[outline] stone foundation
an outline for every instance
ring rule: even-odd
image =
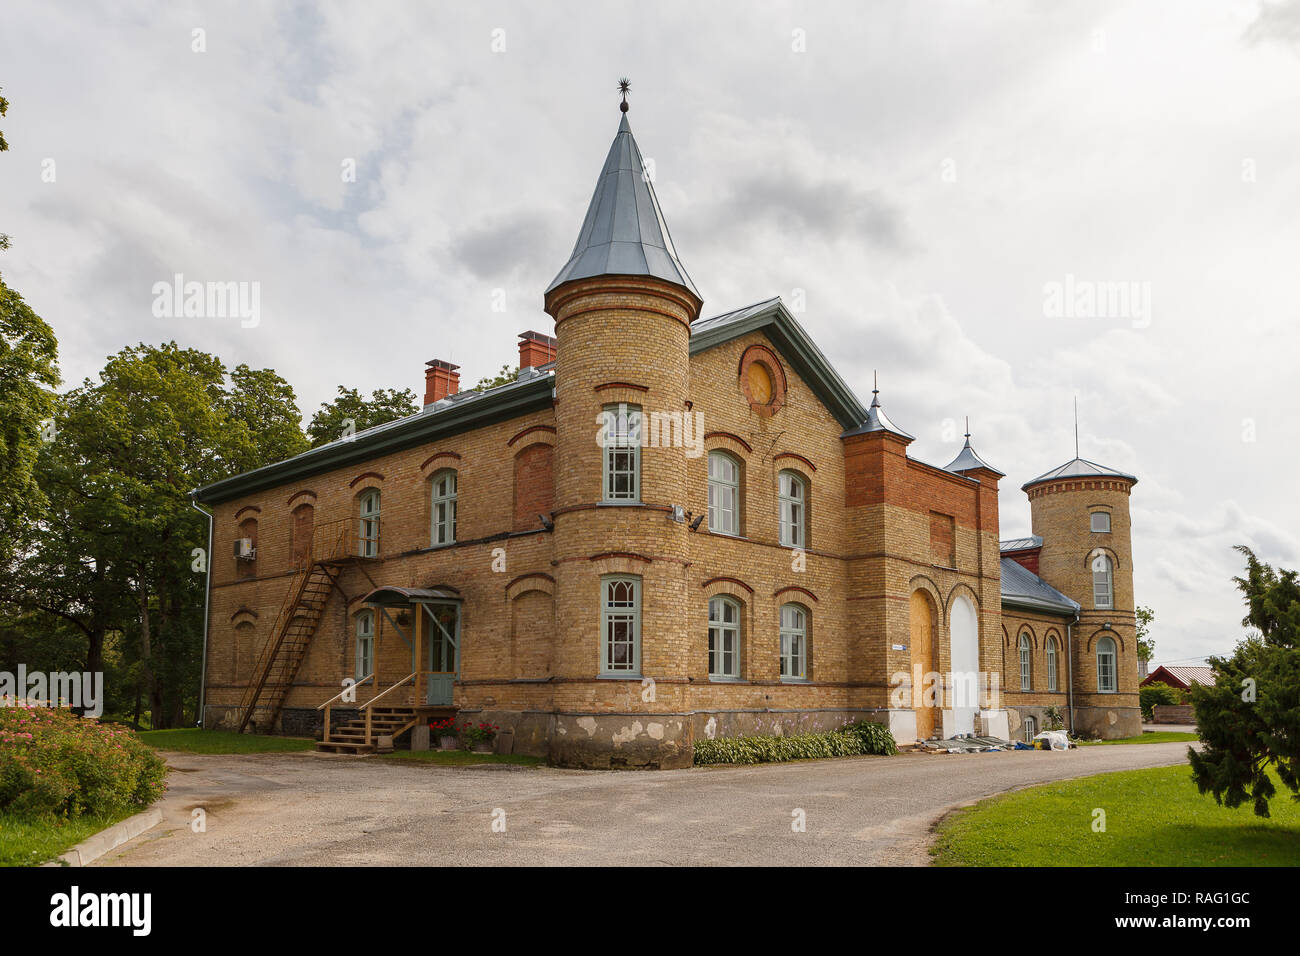
[[[1139,736],[1142,732],[1142,721],[1140,709],[1136,707],[1127,707],[1105,708],[1080,706],[1075,709],[1074,729],[1077,736],[1101,739],[1116,739]]]

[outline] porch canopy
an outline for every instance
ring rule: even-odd
[[[440,588],[411,588],[392,586],[382,586],[374,589],[363,598],[363,604],[380,608],[405,607],[420,604],[461,600],[460,595],[451,590]]]

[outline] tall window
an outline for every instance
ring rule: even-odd
[[[1116,646],[1114,640],[1108,637],[1103,637],[1097,643],[1097,681],[1098,691],[1104,693],[1112,693],[1116,691]]]
[[[373,673],[374,665],[374,611],[366,610],[356,616],[356,636],[355,679],[359,681]]]
[[[708,645],[709,651],[709,673],[711,677],[739,679],[740,605],[730,598],[718,596],[710,599],[708,607],[709,613]]]
[[[779,504],[779,525],[780,543],[785,546],[800,548],[805,547],[806,539],[807,498],[805,481],[802,477],[791,471],[780,471],[779,476],[778,498]]]
[[[607,406],[603,410],[601,435],[603,450],[603,501],[639,501],[640,444],[642,417],[640,406],[620,404]]]
[[[375,488],[364,493],[360,499],[359,554],[364,557],[378,556],[379,550],[380,526],[380,492]]]
[[[1057,643],[1055,637],[1049,637],[1046,645],[1048,692],[1055,692],[1059,691],[1058,680],[1058,654]]]
[[[1111,517],[1109,513],[1105,512],[1093,512],[1090,516],[1090,527],[1092,532],[1107,533],[1111,531]]]
[[[602,607],[602,633],[603,637],[602,674],[640,674],[640,580],[634,577],[608,576],[601,579],[603,596]]]
[[[780,610],[780,677],[788,679],[808,679],[808,618],[806,610],[798,604],[786,604]]]
[[[1094,596],[1094,609],[1109,609],[1113,607],[1113,565],[1109,557],[1104,554],[1098,554],[1092,560]]]
[[[713,451],[708,454],[708,523],[710,531],[734,535],[739,535],[739,465],[731,455],[720,451]]]
[[[1032,664],[1031,647],[1031,639],[1027,633],[1022,633],[1019,638],[1020,691],[1031,691],[1031,668]]]
[[[435,473],[431,481],[432,506],[431,511],[431,545],[436,546],[454,543],[456,538],[457,490],[457,471],[450,469],[445,469]]]
[[[1026,743],[1032,743],[1037,733],[1037,722],[1035,718],[1031,716],[1026,716],[1024,723],[1024,738]]]

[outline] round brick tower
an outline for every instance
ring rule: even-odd
[[[677,256],[625,112],[623,117],[605,162],[572,255],[545,293],[545,308],[556,322],[554,554],[556,583],[555,708],[557,714],[551,756],[558,763],[583,766],[689,766],[692,752],[685,691],[688,635],[685,629],[687,526],[674,518],[674,506],[687,503],[687,442],[681,432],[693,426],[687,397],[690,327],[703,302]]]
[[[1129,500],[1136,477],[1078,458],[1023,485],[1030,501],[1033,534],[1043,538],[1039,559],[1039,577],[1081,605],[1078,620],[1071,628],[1073,729],[1079,733],[1108,739],[1141,734]]]

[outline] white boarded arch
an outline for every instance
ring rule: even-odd
[[[975,717],[979,707],[979,645],[977,612],[969,598],[959,594],[953,601],[950,610],[950,646],[953,694],[952,701],[952,726],[950,736],[956,734],[970,734],[975,732]]]

